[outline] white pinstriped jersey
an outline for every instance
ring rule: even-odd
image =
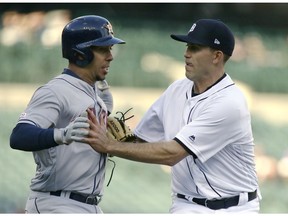
[[[154,142],[176,138],[191,151],[197,155],[197,159],[194,159],[192,155],[187,157],[172,167],[172,192],[188,195],[195,197],[212,198],[226,197],[238,195],[242,192],[251,192],[258,188],[257,176],[256,176],[254,160],[254,146],[252,132],[250,122],[250,114],[244,96],[236,86],[228,75],[222,80],[203,93],[192,97],[192,92],[193,82],[185,78],[174,82],[149,109],[135,129],[135,134],[141,138],[149,142]]]
[[[37,168],[35,177],[31,180],[31,189],[35,191],[55,191],[59,190],[74,191],[89,194],[102,194],[103,183],[105,173],[106,155],[95,152],[88,144],[73,142],[68,145],[62,145],[39,151],[33,152],[33,154]],[[43,86],[37,89],[27,107],[25,111],[19,119],[19,123],[30,123],[42,128],[64,128],[79,115],[89,107],[95,108],[96,117],[107,118],[107,112],[105,104],[96,94],[96,87],[91,86],[87,83],[76,77],[66,74],[61,74]]]

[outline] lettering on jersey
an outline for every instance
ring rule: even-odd
[[[193,142],[195,141],[195,137],[196,136],[192,135],[188,137],[190,138],[189,139]]]

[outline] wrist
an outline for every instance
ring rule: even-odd
[[[64,130],[62,129],[55,128],[54,131],[54,135],[53,133],[54,137],[54,141],[59,145],[64,144],[63,140],[64,134]]]
[[[106,153],[111,154],[114,152],[115,152],[116,149],[118,145],[122,144],[116,140],[112,138],[109,138],[109,140],[105,145],[105,147]]]

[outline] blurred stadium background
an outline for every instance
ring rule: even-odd
[[[287,143],[288,119],[288,81],[288,31],[287,26],[288,12],[288,4],[284,3],[88,3],[16,3],[0,3],[0,56],[1,62],[0,75],[0,191],[0,213],[23,213],[30,181],[34,174],[35,166],[31,153],[12,150],[9,146],[9,136],[20,114],[26,106],[35,89],[60,73],[66,65],[66,60],[62,59],[60,41],[62,28],[71,19],[81,15],[96,14],[108,18],[113,25],[115,35],[125,40],[128,44],[114,47],[114,60],[107,79],[111,87],[115,102],[115,112],[133,107],[132,113],[136,116],[127,122],[133,129],[145,111],[170,83],[184,75],[183,56],[185,45],[171,40],[169,34],[187,32],[193,21],[202,18],[219,18],[228,24],[236,34],[236,46],[234,54],[227,66],[227,71],[242,89],[246,95],[252,114],[252,120],[256,149],[256,164],[263,198],[261,206],[261,213],[288,213],[288,147]],[[105,213],[167,213],[171,202],[170,195],[170,180],[169,167],[134,162],[112,157],[117,165],[110,185],[105,188],[104,200],[100,203]],[[112,168],[112,163],[108,163],[107,176],[108,181]]]

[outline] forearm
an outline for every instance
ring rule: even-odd
[[[15,128],[14,128],[10,137],[10,146],[11,148],[25,151],[36,151],[50,148],[58,145],[54,140],[53,136],[54,132],[53,129],[45,129],[39,128],[33,125],[24,123],[20,123],[18,124],[17,124]]]
[[[172,166],[179,162],[181,160],[188,155],[188,154],[182,146],[173,140],[168,142],[146,143],[123,143],[115,142],[111,145],[107,145],[107,153],[112,155],[131,160],[141,162],[158,164],[162,164]]]

